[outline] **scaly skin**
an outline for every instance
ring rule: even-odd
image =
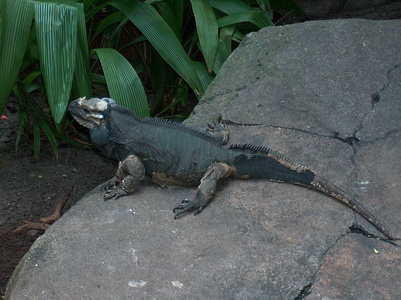
[[[175,218],[190,211],[195,211],[195,215],[199,214],[210,202],[214,195],[218,183],[230,176],[241,178],[263,178],[273,181],[292,183],[314,189],[342,202],[365,218],[390,239],[395,239],[383,225],[367,210],[359,203],[337,187],[307,168],[300,166],[277,153],[263,146],[243,145],[231,145],[229,149],[223,147],[223,143],[228,140],[228,132],[224,126],[209,123],[209,128],[205,131],[189,126],[173,122],[151,118],[139,119],[133,112],[118,105],[111,99],[80,98],[70,103],[69,110],[73,117],[82,125],[89,128],[92,140],[104,155],[120,161],[119,168],[105,195],[106,200],[123,196],[134,192],[145,175],[153,178],[155,182],[164,185],[199,185],[196,197],[192,201],[185,200],[174,209]]]

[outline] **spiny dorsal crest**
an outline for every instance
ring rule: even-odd
[[[165,119],[147,117],[141,120],[147,122],[160,124],[165,126],[169,126],[183,129],[184,131],[188,131],[198,135],[200,135],[217,143],[220,145],[223,145],[223,141],[220,139],[214,136],[207,131],[196,127],[179,122]]]

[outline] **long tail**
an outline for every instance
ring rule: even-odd
[[[319,176],[313,171],[297,164],[277,153],[263,146],[255,146],[247,144],[236,144],[229,147],[234,151],[233,156],[235,171],[235,175],[239,177],[260,178],[264,178],[273,181],[283,182],[301,185],[321,192],[341,202],[351,208],[366,219],[386,236],[392,240],[396,239],[371,213],[358,202],[335,185],[330,183],[325,179]]]
[[[396,238],[390,234],[390,232],[363,206],[357,201],[351,197],[335,185],[331,184],[325,179],[319,176],[316,176],[310,187],[314,189],[332,197],[338,200],[351,208],[366,219],[386,236],[390,239],[395,240]]]

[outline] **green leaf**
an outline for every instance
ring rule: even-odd
[[[14,83],[17,78],[20,67],[23,59],[29,36],[33,17],[33,7],[32,3],[25,0],[0,0],[0,83],[0,114],[3,112],[4,108],[8,102],[9,96],[13,87]]]
[[[226,48],[226,44],[220,39],[219,40],[218,49],[217,53],[216,58],[214,69],[213,71],[217,74],[219,71],[221,67],[230,54],[229,49]]]
[[[54,152],[56,153],[57,151],[57,142],[55,134],[52,129],[47,123],[43,121],[39,121],[38,124],[41,129],[42,129],[51,145]]]
[[[19,108],[18,115],[18,128],[15,145],[14,151],[17,152],[21,135],[25,126],[27,118],[27,109],[24,107],[20,106]]]
[[[158,13],[155,8],[150,5],[141,2],[137,0],[126,1],[122,0],[114,0],[109,2],[111,5],[125,14],[130,20],[146,37],[156,50],[163,58],[188,84],[199,98],[203,93],[202,87],[193,66],[192,62],[187,54],[184,50],[179,41],[174,33],[162,17]]]
[[[245,38],[245,34],[241,32],[238,30],[234,30],[233,37],[232,35],[232,40],[238,43],[239,43]]]
[[[227,26],[220,29],[220,35],[218,47],[214,69],[215,74],[217,74],[223,64],[232,52],[232,41],[235,40],[234,35],[236,31],[235,27],[236,26],[232,25],[231,26]]]
[[[175,90],[174,97],[175,100],[164,108],[161,112],[157,114],[157,116],[160,115],[174,107],[180,103],[185,107],[188,100],[188,87],[183,85],[179,85]]]
[[[98,25],[95,32],[92,37],[92,41],[108,27],[114,24],[119,23],[125,18],[121,12],[120,11],[116,11],[103,19]]]
[[[119,53],[116,50],[108,48],[93,49],[98,56],[101,63],[109,92],[111,98],[115,100],[119,104],[132,110],[140,117],[149,116],[149,112],[147,100],[143,85],[134,69],[128,61]]]
[[[18,80],[14,86],[13,91],[19,101],[18,128],[17,138],[15,145],[15,151],[17,151],[20,138],[23,128],[29,123],[28,118],[37,126],[44,131],[56,155],[57,155],[57,138],[65,141],[75,146],[88,148],[89,147],[70,138],[58,133],[57,130],[50,121],[48,117],[38,104],[34,100],[30,98],[22,81]],[[33,128],[35,137],[34,140],[34,149],[36,157],[39,153],[40,149],[40,132],[37,128]]]
[[[195,63],[194,61],[194,66],[203,87],[205,91],[207,88],[213,80],[215,76],[214,75],[209,73],[207,68],[204,62],[196,61]]]
[[[154,93],[154,97],[151,108],[151,115],[154,115],[157,110],[162,103],[163,102],[166,89],[172,75],[172,70],[156,51],[152,47],[151,54],[151,68],[152,72],[151,75],[152,85]]]
[[[40,151],[41,146],[40,135],[40,128],[38,122],[34,122],[33,125],[33,131],[34,149],[34,157],[37,158],[38,158]]]
[[[154,5],[159,13],[167,23],[171,29],[172,29],[179,41],[181,41],[182,37],[181,36],[181,25],[178,21],[178,19],[170,7],[167,3],[163,1],[164,2],[158,2]]]
[[[91,73],[92,81],[93,83],[102,84],[106,85],[106,81],[104,76],[99,74],[93,73]]]
[[[231,54],[232,50],[231,41],[232,43],[233,35],[235,30],[235,26],[234,25],[230,26],[224,27],[220,29],[220,39],[223,43],[225,48],[226,49],[228,54],[226,58]]]
[[[35,18],[39,52],[40,65],[45,86],[50,110],[58,131],[61,132],[62,123],[68,105],[73,79],[75,65],[77,41],[77,26],[78,12],[77,8],[69,5],[55,3],[35,2]]]
[[[92,85],[90,68],[89,61],[89,54],[87,37],[86,33],[86,29],[85,16],[82,4],[78,3],[77,6],[78,10],[77,29],[77,36],[76,59],[76,63],[74,72],[72,89],[72,93],[75,98],[86,96],[88,99],[92,97]]]
[[[226,16],[219,19],[218,20],[218,24],[219,28],[222,27],[229,26],[235,24],[246,22],[249,22],[261,28],[269,26],[274,26],[273,22],[269,19],[265,13],[259,10],[251,10],[253,11],[248,11],[240,13],[238,13]]]
[[[75,6],[75,4],[76,4],[78,0],[41,0],[41,2],[53,3],[60,4],[64,4],[68,5]]]
[[[216,54],[218,43],[218,28],[216,18],[213,9],[207,1],[201,0],[191,0],[192,8],[195,17],[197,33],[199,38],[200,48],[204,57],[210,74],[212,72]]]
[[[5,15],[6,5],[6,0],[0,0],[0,41],[2,41],[2,37],[4,37],[4,33],[5,29],[6,28],[4,22],[5,24],[5,20],[6,14]],[[2,50],[3,50],[1,46],[0,51],[0,58],[1,56]]]
[[[42,83],[34,83],[36,82],[32,83],[28,86],[26,90],[28,92],[26,93],[31,93],[37,90],[41,93],[43,94],[44,87]]]
[[[262,11],[267,12],[265,11],[270,10],[270,0],[257,0],[257,2]]]
[[[209,0],[210,5],[215,8],[223,12],[228,15],[240,13],[254,10],[254,9],[243,1],[239,0],[222,1],[220,0]]]
[[[142,36],[138,36],[140,37],[137,37],[133,39],[129,42],[122,46],[119,50],[119,52],[125,48],[126,48],[132,45],[137,45],[135,44],[141,43],[147,41],[146,37]]]
[[[175,15],[177,24],[180,31],[182,30],[182,25],[184,13],[184,0],[166,0],[166,1],[171,8]]]
[[[240,0],[221,1],[217,0],[209,0],[211,6],[223,12],[229,16],[218,19],[219,28],[227,26],[244,22],[248,22],[252,23],[261,28],[274,25],[266,13],[260,10],[256,10],[244,2]]]
[[[22,82],[23,82],[24,86],[27,87],[37,78],[41,75],[41,71],[37,70],[39,71],[34,71],[27,75]]]
[[[97,6],[93,8],[88,12],[88,11],[85,5],[85,10],[87,13],[85,15],[86,22],[87,22],[92,18],[93,18],[95,14],[102,10],[102,9],[108,5],[108,2],[103,2]]]
[[[84,10],[86,13],[89,9],[91,7],[96,4],[97,1],[98,3],[98,0],[81,0],[78,2],[82,2],[84,6]]]
[[[31,28],[29,37],[23,60],[21,65],[20,72],[24,71],[38,61],[39,57],[38,50],[36,35],[35,24],[33,24],[32,28]],[[33,7],[32,10],[33,12]]]

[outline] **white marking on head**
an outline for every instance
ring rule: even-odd
[[[80,97],[78,100],[78,104],[81,105],[83,101],[86,101],[86,97]]]
[[[96,103],[96,107],[97,111],[104,111],[106,110],[108,106],[108,102],[106,102],[106,101],[102,99]]]

